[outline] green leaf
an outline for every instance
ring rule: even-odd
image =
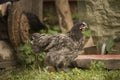
[[[59,32],[60,30],[59,26],[56,26],[52,29],[55,31]]]
[[[91,30],[85,30],[81,32],[84,34],[82,35],[89,37],[91,36]]]
[[[108,50],[109,52],[114,44],[114,42],[113,37],[110,37],[106,42],[107,46],[106,47],[107,52]]]

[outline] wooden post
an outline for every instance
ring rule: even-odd
[[[56,8],[59,20],[60,27],[62,32],[66,32],[70,30],[72,28],[73,24],[72,17],[71,18],[71,13],[69,5],[68,0],[56,0],[56,1],[55,5],[56,3]]]
[[[43,18],[43,0],[32,0],[32,12],[38,17],[41,22],[44,20],[42,20]]]

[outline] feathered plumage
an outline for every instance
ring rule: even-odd
[[[83,45],[83,41],[82,28],[87,28],[87,25],[82,23],[78,23],[74,25],[70,31],[66,34],[58,34],[52,35],[44,34],[34,33],[32,37],[34,39],[32,40],[33,46],[33,51],[37,53],[45,51],[46,52],[47,52],[46,58],[46,62],[50,65],[58,68],[66,67],[70,66],[71,61],[77,56],[78,52],[82,47]]]

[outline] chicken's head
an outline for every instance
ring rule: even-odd
[[[88,23],[82,22],[80,25],[79,29],[82,31],[88,30],[89,28],[87,24]]]

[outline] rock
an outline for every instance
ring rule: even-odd
[[[93,31],[94,33],[95,31],[95,35],[100,36],[104,36],[115,35],[115,33],[119,32],[120,35],[120,26],[119,28],[120,24],[120,11],[119,7],[120,7],[119,5],[120,1],[118,0],[114,1],[116,0],[100,0],[102,1],[94,0],[85,0],[86,4],[83,5],[87,6],[83,8],[87,11],[84,12],[82,11],[81,10],[82,14],[87,14],[85,15],[87,18],[86,20],[90,23],[91,27],[91,28]]]
[[[75,67],[84,68],[90,68],[91,61],[96,61],[96,62],[100,61],[104,63],[105,64],[105,68],[110,69],[120,69],[120,55],[80,55],[76,58],[75,59],[73,62],[73,63]]]
[[[120,5],[120,0],[100,0],[102,1],[96,0],[80,0],[79,5],[79,12],[80,16],[79,14],[81,20],[84,20],[88,22],[92,31],[93,36],[98,36],[97,42],[104,42],[105,38],[108,38],[109,36],[118,37],[120,36],[120,7],[119,3]],[[120,45],[119,43],[118,45]],[[119,51],[118,53],[120,53]]]
[[[11,49],[11,48],[8,44],[8,43],[4,41],[0,41],[0,63],[2,59],[3,60],[11,60],[13,57],[13,49]]]
[[[6,42],[1,40],[0,43],[0,69],[2,69],[6,70],[15,68],[16,62],[14,58],[13,52],[14,54],[14,52],[10,45]]]

